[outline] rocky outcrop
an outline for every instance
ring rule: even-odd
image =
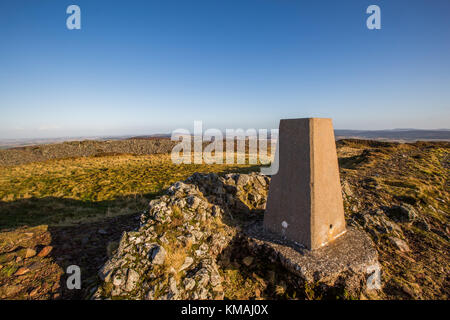
[[[230,242],[239,230],[238,221],[259,213],[265,208],[269,178],[255,173],[247,175],[228,174],[223,177],[213,174],[200,174],[196,173],[183,182],[180,181],[172,185],[163,196],[150,202],[149,209],[141,215],[141,226],[136,231],[124,232],[116,252],[99,271],[99,277],[103,282],[94,295],[95,298],[175,299],[210,299],[223,297],[222,278],[215,259]]]

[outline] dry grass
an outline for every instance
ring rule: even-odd
[[[167,246],[167,253],[166,258],[164,262],[166,273],[172,273],[177,283],[180,281],[181,276],[181,272],[178,271],[184,263],[187,256],[188,256],[192,246],[192,241],[188,241],[184,246],[179,243],[174,246]]]
[[[139,212],[145,209],[149,200],[160,193],[174,182],[184,179],[196,172],[213,172],[217,173],[234,172],[246,172],[257,169],[252,165],[202,164],[173,164],[168,153],[142,156],[124,155],[54,160],[9,167],[0,167],[0,225],[5,228],[26,224],[32,225],[41,224],[69,224],[73,222],[95,220],[100,217],[121,215]]]

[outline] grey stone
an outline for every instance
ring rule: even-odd
[[[119,273],[120,274],[116,274],[113,278],[113,285],[116,286],[120,286],[125,283],[125,282],[122,275]]]
[[[189,257],[186,257],[184,262],[183,264],[179,269],[179,271],[182,271],[186,269],[191,266],[194,261],[194,259],[193,258],[188,256]]]
[[[169,287],[171,291],[171,293],[175,295],[176,297],[179,293],[179,290],[178,290],[176,281],[174,277],[171,277],[169,280]]]
[[[149,252],[149,258],[152,264],[158,265],[162,265],[164,262],[166,257],[166,253],[165,249],[161,246],[157,244],[153,244]]]
[[[196,272],[195,277],[196,280],[200,287],[204,287],[208,284],[210,280],[210,276],[208,270],[205,268],[201,268],[200,270]]]
[[[406,252],[410,251],[410,249],[406,242],[398,238],[394,237],[389,237],[390,242],[399,250],[402,252]]]
[[[188,291],[192,290],[195,286],[196,284],[195,280],[191,278],[185,278],[183,282],[185,289]]]
[[[186,200],[190,208],[194,210],[198,207],[201,201],[199,198],[193,195],[189,195]]]
[[[112,273],[120,264],[120,260],[116,258],[111,258],[113,259],[108,260],[99,271],[98,274],[99,278],[104,281],[106,281],[108,282],[110,277]],[[108,280],[108,281],[106,280],[107,278]]]
[[[237,181],[236,185],[241,187],[247,184],[248,184],[250,179],[249,179],[248,175],[239,175]]]
[[[242,227],[236,228],[237,234],[231,229],[225,228],[226,233],[212,232],[207,223],[200,221],[200,219],[211,219],[213,212],[224,210],[225,215],[237,213],[238,205],[245,202],[244,206],[248,209],[264,208],[269,178],[258,174],[241,175],[237,174],[224,178],[215,175],[195,174],[182,183],[175,183],[169,193],[152,202],[150,208],[141,215],[141,227],[135,231],[123,234],[119,248],[102,268],[101,273],[104,279],[115,282],[112,293],[105,285],[100,285],[94,296],[98,298],[110,298],[116,296],[131,298],[162,299],[209,299],[223,296],[223,281],[215,262],[218,256],[229,245],[233,238],[242,236]],[[314,263],[309,262],[304,265],[295,264],[291,257],[270,249],[269,254],[264,251],[262,257],[269,259],[282,259],[286,269],[296,271],[295,275],[306,274],[305,278],[317,276],[321,283],[326,283],[337,274],[347,279],[346,273],[362,275],[353,269],[360,264],[345,259],[338,263],[337,273],[327,272],[332,269],[337,258],[329,254],[332,262],[327,262],[327,256],[322,255],[328,270],[313,272]],[[168,265],[159,268],[158,264],[164,264],[167,259],[165,251],[160,242],[164,237],[170,246],[197,241],[196,250],[186,260],[186,265],[182,268],[186,276],[181,283],[176,283],[174,274],[179,271]],[[187,207],[181,211],[182,215],[176,218],[184,220],[173,227],[164,225],[173,214],[172,205],[176,203],[181,206],[184,202]],[[397,225],[387,219],[374,218],[379,225],[388,230],[388,224]],[[197,209],[193,210],[189,205],[195,202],[194,198],[188,200],[191,195],[200,199]],[[161,272],[169,275],[169,284],[161,280]],[[364,245],[352,244],[364,252]],[[251,249],[250,255],[256,255],[258,249]],[[231,185],[235,182],[240,181],[238,189]],[[348,262],[347,270],[340,265]],[[185,212],[193,213],[192,217],[188,218]],[[350,237],[356,242],[360,238]],[[252,219],[258,217],[252,213]],[[360,256],[351,256],[357,260]],[[337,252],[346,251],[338,248]],[[335,241],[329,245],[334,247]],[[302,252],[295,247],[296,252]],[[145,277],[140,278],[141,272]],[[266,181],[266,187],[262,186]],[[321,247],[318,251],[323,252]]]
[[[199,298],[200,300],[204,300],[208,299],[209,293],[207,289],[206,288],[202,288],[199,294]]]
[[[353,191],[352,191],[350,186],[348,182],[347,181],[343,181],[342,184],[342,190],[346,196],[353,196]]]
[[[135,287],[139,280],[139,273],[132,269],[129,269],[128,272],[127,280],[125,289],[126,291],[130,291],[134,290]]]
[[[216,270],[212,271],[210,277],[210,281],[212,286],[215,287],[222,283],[222,279],[220,275]]]

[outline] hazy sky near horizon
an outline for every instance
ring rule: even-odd
[[[202,120],[205,128],[277,128],[280,118],[332,117],[336,129],[450,128],[450,0],[397,0],[393,1],[379,0],[306,1],[290,0],[166,0],[162,1],[36,0],[1,0],[0,5],[0,138],[23,138],[166,133],[178,128],[192,129],[194,120]],[[66,9],[71,3],[81,7],[81,30],[68,30],[66,26]],[[366,9],[371,3],[381,7],[381,30],[368,30],[366,26]]]

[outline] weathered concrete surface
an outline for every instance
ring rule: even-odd
[[[253,224],[245,230],[247,245],[254,254],[262,255],[268,257],[271,261],[280,263],[289,271],[297,275],[306,282],[329,286],[344,285],[348,291],[367,291],[366,284],[368,278],[378,264],[378,255],[371,239],[364,232],[359,230],[354,227],[349,227],[346,233],[328,245],[315,250],[304,249],[293,242],[281,237],[276,234],[268,232],[263,228],[262,220]]]
[[[345,222],[334,133],[331,119],[315,118],[307,118],[303,119],[280,120],[279,142],[279,172],[272,177],[264,221],[264,227],[271,232],[277,233],[310,249],[316,249],[321,247],[345,233]]]

